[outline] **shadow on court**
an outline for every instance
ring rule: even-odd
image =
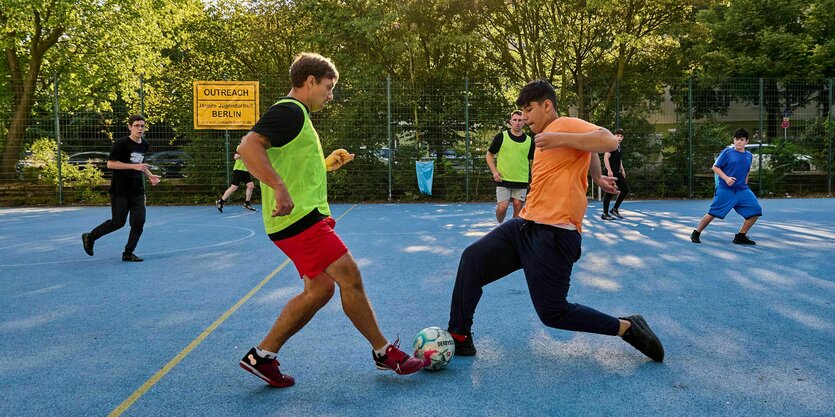
[[[618,338],[549,329],[539,322],[530,300],[521,271],[486,287],[472,327],[479,356],[454,358],[448,369],[405,376],[375,370],[369,346],[344,315],[337,297],[285,345],[279,356],[283,370],[298,379],[294,387],[274,390],[239,368],[237,362],[252,345],[259,342],[283,306],[302,286],[295,269],[264,235],[260,214],[230,209],[221,215],[212,207],[149,207],[144,233],[136,251],[145,263],[120,262],[120,255],[127,238],[127,227],[96,242],[94,258],[85,255],[79,236],[109,216],[108,207],[0,209],[0,381],[0,416],[72,415],[187,416],[271,415],[280,416],[416,415],[665,415],[803,416],[835,414],[835,363],[830,359],[835,341],[835,228],[833,199],[761,200],[765,215],[749,233],[757,246],[737,246],[730,242],[743,220],[733,212],[705,229],[700,246],[689,241],[689,235],[710,201],[626,201],[622,207],[623,221],[601,221],[599,203],[590,203],[584,227],[582,258],[574,266],[570,299],[616,316],[641,313],[666,345],[665,363],[653,363]],[[493,204],[332,205],[338,231],[361,267],[366,289],[385,335],[410,349],[413,336],[425,326],[446,326],[458,258],[466,246],[495,227]]]

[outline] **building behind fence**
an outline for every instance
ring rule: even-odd
[[[740,79],[705,82],[689,79],[651,84],[654,93],[636,98],[623,80],[612,97],[578,106],[576,102],[559,103],[563,112],[576,117],[578,108],[584,109],[583,118],[612,130],[619,127],[626,130],[623,152],[633,198],[707,198],[713,194],[712,162],[724,146],[730,145],[732,132],[740,127],[748,129],[755,160],[748,184],[761,197],[832,196],[833,79],[784,84],[762,79]],[[338,84],[334,101],[313,119],[326,153],[342,147],[357,155],[352,163],[329,176],[329,191],[332,202],[489,201],[495,199],[495,185],[484,158],[493,136],[506,126],[516,92],[498,81],[463,80],[421,87],[397,80],[384,80],[374,85]],[[145,136],[151,146],[148,162],[165,179],[158,187],[147,187],[149,204],[205,204],[214,201],[228,187],[234,149],[246,131],[193,130],[191,92],[178,96],[175,92],[154,101],[160,108],[147,105],[144,94],[134,106],[115,100],[109,112],[62,108],[60,80],[52,80],[52,93],[37,98],[22,141],[23,146],[13,174],[0,176],[0,205],[106,204],[110,172],[104,166],[113,140],[128,134],[126,120],[131,113],[143,113],[150,127]],[[260,82],[260,107],[262,113],[289,90],[286,76],[266,77],[249,78]],[[419,194],[415,172],[415,161],[435,160],[433,196]],[[12,116],[8,97],[0,97],[0,145],[6,146]]]

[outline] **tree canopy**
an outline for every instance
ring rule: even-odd
[[[105,110],[119,103],[138,112],[140,82],[148,115],[183,134],[191,128],[191,87],[193,80],[228,79],[261,79],[265,105],[287,90],[287,69],[297,53],[312,50],[334,58],[342,75],[338,89],[350,100],[333,107],[353,121],[379,116],[379,105],[387,78],[391,79],[399,98],[408,108],[396,112],[396,124],[437,154],[461,139],[468,119],[467,131],[502,123],[519,86],[535,78],[548,78],[558,89],[560,111],[611,124],[625,107],[638,119],[658,106],[669,86],[684,77],[697,76],[696,93],[705,96],[706,112],[721,111],[730,100],[755,101],[750,88],[737,88],[722,81],[737,77],[764,78],[771,95],[767,107],[770,119],[822,92],[821,87],[784,88],[793,82],[814,77],[835,77],[835,0],[788,0],[777,3],[766,0],[719,1],[715,0],[606,1],[598,0],[407,0],[396,2],[377,0],[221,0],[205,2],[198,0],[0,0],[0,44],[4,53],[0,74],[0,176],[7,179],[20,155],[32,116],[51,111],[52,77],[59,77],[62,108]],[[462,93],[465,79],[478,85]],[[461,115],[466,101],[473,115]],[[370,140],[383,140],[376,132]]]

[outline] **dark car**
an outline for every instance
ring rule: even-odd
[[[88,163],[92,166],[99,169],[105,178],[112,178],[112,171],[107,168],[107,162],[109,157],[109,153],[96,151],[88,151],[73,154],[69,156],[67,163],[80,168],[85,167]]]
[[[191,157],[187,152],[180,150],[164,151],[153,153],[145,158],[145,162],[152,166],[152,172],[165,178],[183,178],[187,176],[183,168],[191,163]]]

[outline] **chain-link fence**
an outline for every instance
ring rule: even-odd
[[[570,88],[559,107],[563,114],[578,116],[613,130],[619,127],[625,130],[623,162],[634,198],[702,198],[712,196],[714,180],[710,165],[738,128],[746,128],[751,134],[749,149],[756,156],[748,183],[759,196],[832,195],[833,79],[787,83],[764,79],[703,80],[691,79],[665,81],[642,78],[588,86],[581,92]],[[384,80],[367,86],[340,80],[332,103],[312,117],[326,152],[343,147],[357,155],[348,167],[329,175],[330,200],[342,202],[394,201],[488,201],[495,198],[495,185],[484,158],[493,136],[506,126],[518,86],[508,86],[496,80],[440,79],[417,84],[408,80]],[[4,151],[0,176],[0,205],[69,204],[106,204],[110,175],[105,163],[113,141],[128,134],[126,119],[137,112],[149,119],[145,139],[151,144],[147,161],[164,180],[156,187],[147,186],[148,204],[204,204],[216,200],[229,185],[234,150],[245,131],[194,130],[191,92],[151,85],[149,94],[140,86],[139,103],[127,103],[117,96],[106,111],[63,108],[60,80],[42,80],[40,94],[25,98],[32,101],[27,114],[20,113],[17,97],[0,97],[0,145]],[[259,81],[261,114],[289,90],[287,76],[248,78]],[[415,161],[435,160],[433,196],[418,192]]]

